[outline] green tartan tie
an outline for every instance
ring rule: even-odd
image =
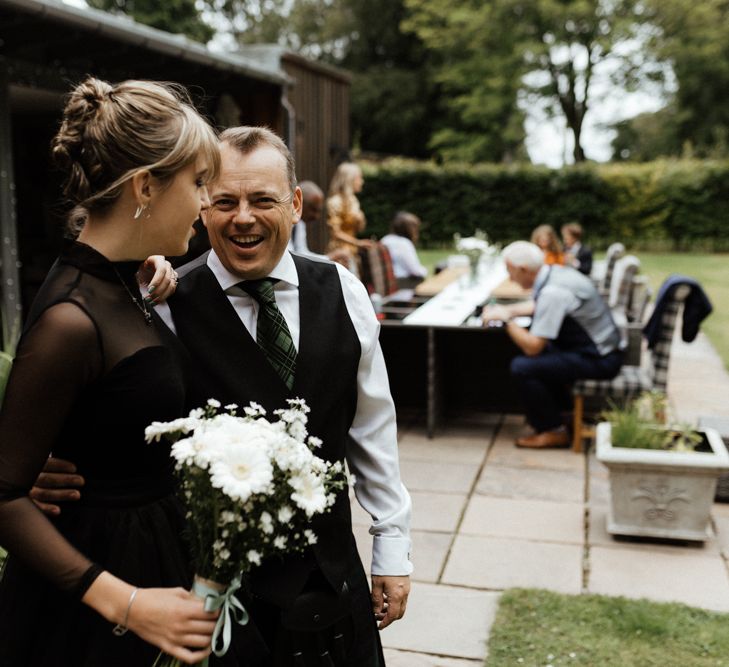
[[[293,386],[295,373],[297,352],[286,322],[277,306],[274,294],[274,285],[277,281],[271,277],[258,280],[244,281],[238,285],[260,304],[257,322],[257,342],[264,352],[268,360],[291,391]]]

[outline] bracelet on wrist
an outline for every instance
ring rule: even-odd
[[[128,630],[128,623],[130,611],[135,598],[139,590],[136,586],[131,593],[129,599],[123,621],[115,626],[112,630],[113,634],[117,636],[123,636]]]

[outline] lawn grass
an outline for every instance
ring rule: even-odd
[[[641,259],[641,272],[648,276],[655,293],[662,282],[670,273],[679,273],[695,278],[702,286],[708,295],[714,307],[712,314],[702,323],[701,329],[708,337],[723,360],[725,368],[729,369],[729,254],[677,253],[648,253],[640,252],[636,255]]]
[[[489,640],[487,667],[539,667],[565,665],[598,667],[706,667],[729,666],[729,615],[710,612],[680,605],[593,595],[568,596],[542,590],[524,589],[510,589],[502,595]]]
[[[717,253],[658,253],[641,251],[636,253],[641,261],[641,272],[648,276],[654,295],[665,278],[672,273],[680,273],[697,279],[704,288],[713,304],[715,310],[702,324],[702,329],[707,335],[724,362],[725,368],[729,369],[729,255]],[[447,250],[419,250],[419,255],[423,264],[432,272],[436,263],[444,259],[454,251]]]

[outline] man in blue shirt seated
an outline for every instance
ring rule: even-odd
[[[535,244],[518,241],[506,247],[502,253],[510,278],[523,288],[532,290],[533,301],[508,306],[496,305],[485,308],[482,316],[484,323],[500,319],[505,323],[506,331],[523,353],[514,358],[511,365],[511,374],[517,383],[525,407],[527,422],[535,429],[535,434],[517,439],[516,446],[534,448],[559,447],[569,445],[569,436],[562,421],[561,412],[570,407],[570,384],[580,378],[612,378],[619,372],[623,355],[620,349],[620,335],[607,305],[588,277],[569,267],[544,265],[544,254]],[[531,327],[527,329],[516,324],[512,318],[519,315],[532,315]]]

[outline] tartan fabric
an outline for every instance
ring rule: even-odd
[[[598,380],[588,379],[577,381],[573,388],[573,394],[587,397],[598,396],[619,399],[632,398],[644,391],[654,390],[665,392],[667,387],[670,353],[679,311],[689,291],[679,289],[672,300],[666,304],[661,320],[658,342],[647,354],[648,362],[645,367],[631,366],[623,366],[617,376],[610,380]]]
[[[274,285],[276,280],[269,278],[259,280],[245,281],[238,283],[240,287],[260,304],[257,322],[257,341],[269,361],[290,390],[293,386],[296,367],[297,352],[286,322],[277,306],[274,294]]]
[[[386,297],[398,290],[398,286],[395,277],[389,252],[383,244],[375,243],[371,247],[359,249],[361,272],[360,278],[370,294],[376,293]]]
[[[637,275],[632,280],[627,310],[628,321],[639,323],[643,323],[646,309],[652,296],[652,291],[645,276]]]
[[[640,262],[637,257],[631,255],[622,258],[616,262],[613,275],[614,277],[613,282],[618,281],[616,285],[611,285],[609,304],[611,308],[618,308],[627,313],[627,310],[634,278],[638,272],[640,267]]]
[[[648,370],[637,366],[623,366],[617,376],[609,380],[601,380],[587,379],[577,381],[574,386],[573,394],[587,397],[598,396],[610,397],[618,399],[631,398],[651,389],[653,385]]]
[[[606,254],[606,269],[602,284],[600,287],[601,291],[609,294],[616,261],[624,255],[625,249],[622,243],[613,243],[608,247]]]

